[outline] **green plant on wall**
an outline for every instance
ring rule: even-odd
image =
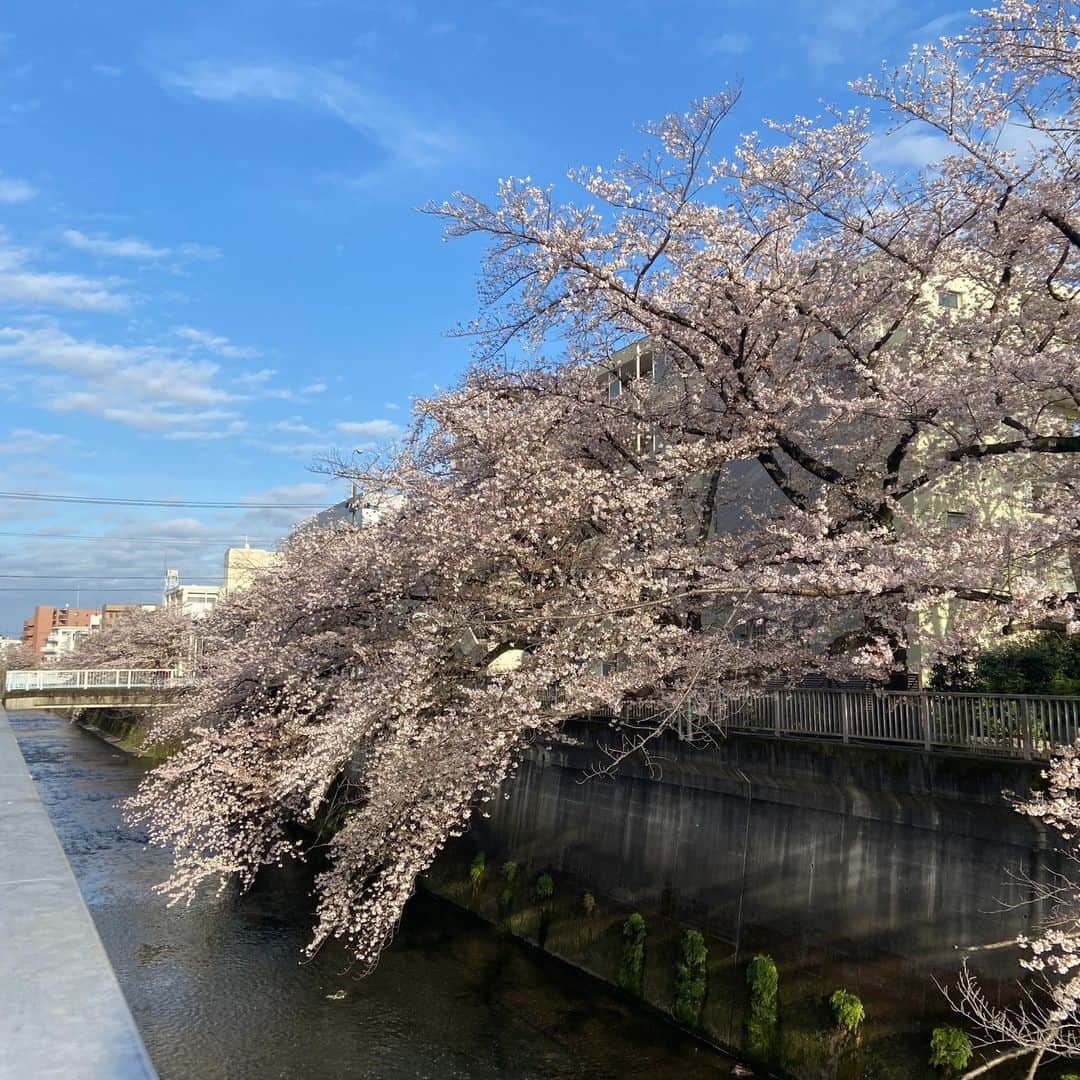
[[[764,954],[759,954],[752,959],[747,968],[747,983],[750,989],[750,1009],[746,1024],[747,1030],[748,1049],[755,1055],[764,1058],[770,1056],[775,1044],[778,1015],[778,971],[772,958]]]
[[[839,1032],[846,1036],[856,1036],[860,1027],[865,1020],[865,1009],[860,999],[855,995],[843,989],[838,989],[830,996],[830,1004],[835,1025]]]
[[[518,864],[511,860],[505,862],[501,868],[504,884],[499,896],[499,905],[501,917],[505,918],[509,916],[513,901],[515,883],[518,870]]]
[[[687,930],[682,937],[682,958],[676,966],[676,984],[673,1014],[681,1022],[690,1026],[697,1026],[700,1022],[706,992],[708,951],[701,933],[695,930]]]
[[[635,912],[628,917],[623,925],[623,934],[624,942],[622,958],[617,974],[617,982],[623,989],[638,995],[642,994],[645,955],[646,923],[643,915]]]
[[[553,878],[550,874],[545,872],[540,874],[537,878],[534,888],[534,894],[537,901],[541,906],[545,906],[549,903],[553,896],[555,889]]]
[[[934,1028],[931,1038],[931,1048],[930,1065],[940,1070],[947,1078],[964,1072],[972,1056],[973,1050],[970,1038],[961,1030],[952,1026],[946,1025]]]
[[[486,870],[486,857],[484,852],[478,852],[474,857],[471,864],[469,874],[471,884],[474,890],[479,887]]]

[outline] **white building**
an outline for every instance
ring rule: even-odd
[[[42,647],[41,654],[43,662],[55,662],[75,652],[83,639],[101,627],[101,616],[91,616],[91,622],[89,626],[58,626],[51,628]]]
[[[259,575],[271,567],[277,557],[277,553],[266,549],[252,548],[246,544],[241,548],[231,547],[226,550],[224,558],[224,575],[223,594],[227,595],[248,588]]]
[[[179,608],[184,615],[194,619],[205,617],[215,606],[222,592],[220,586],[194,585],[181,585],[177,584],[167,589],[164,595],[164,607]]]

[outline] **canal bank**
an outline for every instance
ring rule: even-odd
[[[6,712],[0,706],[0,939],[5,943],[0,952],[0,1077],[16,1080],[71,1080],[152,1080],[155,1073],[70,866],[15,739]]]
[[[711,1042],[806,1080],[846,1077],[927,1078],[930,1039],[934,1026],[957,1023],[935,981],[951,984],[965,958],[1006,1002],[1019,973],[1015,948],[981,949],[1028,931],[1041,910],[1023,905],[1018,875],[1046,881],[1060,866],[1042,828],[1010,809],[1006,789],[1022,794],[1038,781],[1038,764],[803,740],[738,735],[693,748],[671,736],[655,743],[653,765],[631,758],[612,777],[585,779],[618,737],[604,724],[571,723],[560,738],[537,742],[497,799],[474,817],[470,832],[448,847],[425,878],[429,888],[539,947],[613,984],[620,984],[628,944],[627,921],[636,914],[643,920],[643,963],[636,994],[648,1005],[670,1014],[680,1012],[679,967],[688,930],[702,934],[706,992],[690,1026]],[[767,1046],[754,1048],[749,964],[758,953],[772,957],[778,972],[778,1017]],[[837,989],[859,996],[868,1014],[857,1041],[841,1038],[829,1002]]]
[[[345,953],[331,945],[308,961],[302,955],[312,927],[311,871],[301,867],[264,874],[250,895],[200,899],[191,909],[168,908],[152,888],[169,872],[166,853],[146,847],[144,835],[123,826],[116,804],[134,789],[147,764],[67,723],[41,714],[13,715],[13,727],[162,1080],[265,1080],[269,1078],[415,1080],[709,1080],[729,1075],[732,1063],[587,978],[436,900],[420,895],[409,905],[400,933],[373,976],[358,980]]]

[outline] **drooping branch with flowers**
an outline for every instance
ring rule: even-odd
[[[485,239],[477,363],[454,390],[418,403],[411,433],[393,459],[369,467],[339,461],[335,469],[393,507],[374,526],[300,530],[272,569],[207,620],[202,683],[160,731],[183,748],[151,772],[128,808],[176,858],[168,892],[183,900],[207,882],[252,884],[260,867],[304,854],[295,826],[317,820],[332,800],[340,812],[318,885],[318,922],[312,946],[337,936],[369,967],[391,937],[416,877],[506,779],[532,738],[556,730],[565,716],[634,699],[655,702],[657,731],[688,696],[795,681],[811,673],[888,680],[903,677],[917,644],[923,664],[972,649],[983,636],[1077,623],[1077,594],[1069,559],[1078,538],[1078,315],[1076,29],[1064,4],[1007,4],[963,38],[924,51],[861,90],[899,123],[934,123],[945,145],[943,160],[915,174],[885,176],[873,167],[873,109],[819,122],[802,119],[741,140],[728,160],[712,148],[739,95],[727,91],[648,127],[652,150],[576,176],[584,197],[560,205],[549,188],[507,179],[491,204],[463,194],[432,208],[450,235]],[[1017,116],[1038,136],[1027,151],[1005,150],[997,133]]]

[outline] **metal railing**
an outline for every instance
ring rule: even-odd
[[[791,689],[736,697],[723,695],[686,704],[676,719],[680,736],[691,739],[702,729],[835,739],[842,741],[886,744],[1031,759],[1048,757],[1054,749],[1074,744],[1080,734],[1080,697],[939,692],[823,689]],[[623,708],[621,716],[628,721],[645,721],[658,715],[656,705],[632,703]]]
[[[73,689],[110,689],[163,688],[188,685],[190,680],[169,669],[44,669],[40,670],[10,671],[5,674],[5,691],[31,691]]]

